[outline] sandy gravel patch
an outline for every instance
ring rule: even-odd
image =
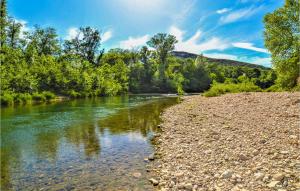
[[[163,190],[259,190],[295,190],[300,189],[299,178],[300,163],[299,136],[299,115],[300,93],[243,93],[239,94],[229,94],[218,97],[208,98],[197,96],[186,97],[183,102],[167,109],[162,116],[164,122],[161,125],[162,132],[156,139],[157,143],[156,160],[152,164],[153,175],[158,184],[157,188]]]

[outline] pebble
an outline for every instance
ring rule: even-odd
[[[149,181],[155,186],[157,186],[159,183],[159,181],[153,178],[150,178]]]
[[[278,189],[297,190],[299,180],[295,171],[300,165],[296,165],[300,155],[297,139],[299,121],[298,117],[288,117],[300,114],[300,108],[295,104],[291,104],[292,100],[299,100],[300,92],[293,93],[283,92],[281,93],[266,93],[228,94],[217,97],[207,98],[200,96],[190,96],[184,97],[184,101],[167,109],[162,116],[163,123],[161,124],[164,130],[156,140],[160,139],[155,151],[160,157],[151,164],[154,173],[159,177],[159,182],[167,182],[158,185],[167,190],[187,190],[197,186],[194,190],[234,190],[238,191],[247,190],[273,190]]]
[[[133,175],[133,177],[138,178],[139,178],[143,175],[139,172],[134,172]]]
[[[223,172],[221,176],[223,179],[227,179],[232,177],[233,173],[231,170],[227,170]]]
[[[190,183],[188,183],[184,185],[184,188],[187,190],[192,191],[193,189],[193,185]]]
[[[154,160],[155,158],[154,153],[153,153],[148,156],[148,160]]]
[[[277,185],[281,182],[279,181],[271,181],[267,186],[270,188],[275,188],[276,186]]]
[[[273,180],[278,181],[280,181],[285,177],[284,174],[280,173],[276,173],[278,174],[273,175]]]
[[[265,175],[263,174],[265,173],[257,172],[259,173],[255,173],[254,176],[256,181],[261,180],[263,179]]]

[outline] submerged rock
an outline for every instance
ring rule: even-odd
[[[133,177],[138,178],[139,178],[143,175],[139,172],[134,172],[133,175]]]

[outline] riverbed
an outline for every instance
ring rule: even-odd
[[[140,95],[136,96],[128,96],[99,98],[68,101],[42,105],[35,105],[1,108],[1,190],[129,190],[153,190],[152,186],[148,180],[149,176],[146,170],[147,163],[143,159],[153,152],[152,137],[158,131],[157,126],[160,122],[159,116],[164,109],[178,102],[178,98],[174,97]]]

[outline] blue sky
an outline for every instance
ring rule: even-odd
[[[150,37],[159,32],[163,32],[170,33],[176,36],[179,42],[176,46],[176,50],[186,51],[205,55],[211,57],[237,60],[269,66],[271,61],[270,55],[264,47],[263,36],[263,16],[267,13],[282,6],[284,2],[283,0],[25,0],[8,0],[8,10],[10,15],[14,17],[19,21],[26,25],[23,30],[29,30],[36,24],[45,27],[50,26],[56,28],[61,39],[66,39],[76,35],[79,26],[91,26],[102,31],[102,46],[107,50],[111,48],[121,48],[136,49],[145,43]]]

